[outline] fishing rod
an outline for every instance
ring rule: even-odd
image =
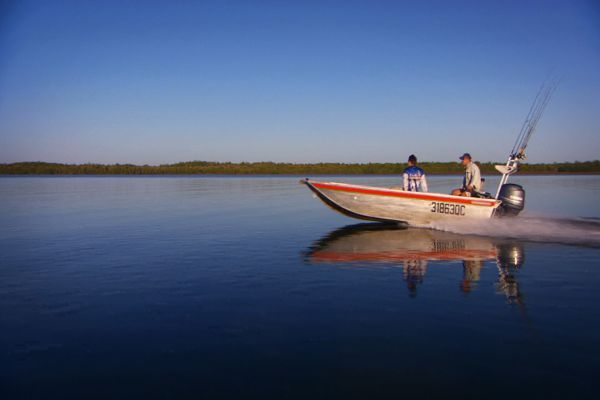
[[[506,165],[496,165],[495,168],[503,174],[495,197],[498,200],[502,186],[508,181],[509,176],[517,172],[519,163],[526,158],[526,150],[528,143],[536,129],[539,122],[547,106],[559,83],[559,79],[553,79],[543,83],[537,93],[527,115],[515,142],[507,161]]]

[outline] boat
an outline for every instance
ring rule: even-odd
[[[495,197],[488,193],[479,193],[475,196],[468,197],[437,193],[405,191],[400,189],[367,186],[336,182],[317,181],[307,178],[300,181],[316,194],[316,196],[333,209],[351,217],[364,220],[383,222],[392,222],[417,226],[430,226],[438,222],[451,222],[463,220],[484,220],[500,216],[517,216],[525,207],[525,191],[521,185],[508,182],[508,178],[518,171],[520,162],[525,159],[525,149],[558,83],[542,85],[532,105],[505,164],[494,166],[502,175]]]
[[[455,196],[444,194],[413,192],[401,190],[333,182],[325,182],[315,181],[308,179],[300,181],[305,184],[326,204],[335,210],[354,218],[382,222],[395,222],[409,225],[424,226],[443,220],[470,219],[484,219],[492,217],[502,202],[496,199]]]

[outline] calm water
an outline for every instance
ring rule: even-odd
[[[546,177],[515,177],[527,189],[527,211],[514,222],[428,230],[363,224],[330,211],[294,178],[180,177],[0,177],[0,397],[4,398],[345,398],[402,397],[520,398],[595,398],[600,388],[600,224],[600,177]],[[398,183],[390,177],[342,177],[326,179],[386,186]],[[431,188],[447,192],[459,179],[455,177],[432,178]]]

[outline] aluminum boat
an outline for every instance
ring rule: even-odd
[[[307,179],[300,181],[305,184],[325,203],[334,209],[348,216],[359,219],[384,222],[397,222],[412,225],[427,225],[442,220],[452,220],[469,218],[478,219],[491,218],[502,203],[499,199],[493,199],[455,196],[443,194],[413,192],[400,190],[332,182],[323,182]]]

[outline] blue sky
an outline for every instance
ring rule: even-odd
[[[466,150],[482,161],[505,159],[540,84],[553,73],[564,77],[529,147],[529,161],[540,162],[599,159],[600,155],[600,4],[594,1],[212,1],[0,1],[0,162],[34,161],[156,164],[192,160],[232,161],[351,162],[403,162],[411,152],[428,161],[454,160]]]

